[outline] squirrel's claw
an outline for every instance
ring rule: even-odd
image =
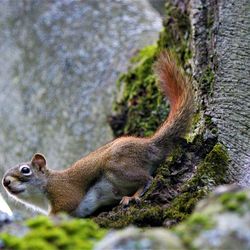
[[[124,196],[124,198],[123,196],[120,202],[120,203],[123,207],[127,207],[129,205],[129,201],[130,202],[132,197],[126,196]]]
[[[120,203],[123,207],[127,207],[131,201],[135,201],[137,203],[135,204],[140,204],[141,202],[141,198],[140,200],[139,196],[134,196],[128,197],[130,196],[125,196],[121,199]]]

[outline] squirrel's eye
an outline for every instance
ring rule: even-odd
[[[29,166],[25,165],[20,167],[20,172],[24,175],[29,176],[27,175],[31,175],[31,171]]]

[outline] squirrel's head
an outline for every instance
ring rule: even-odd
[[[45,190],[47,183],[47,178],[49,174],[49,171],[46,166],[46,161],[45,157],[41,154],[37,153],[32,158],[30,162],[18,164],[18,165],[8,170],[5,174],[2,180],[2,183],[8,194],[16,199],[21,202],[29,205],[33,205],[37,206],[43,210],[47,210],[47,204],[45,204],[44,200],[46,196],[45,194]]]

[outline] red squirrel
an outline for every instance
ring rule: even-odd
[[[138,201],[150,184],[152,179],[152,175],[156,169],[166,158],[168,154],[174,146],[176,139],[185,134],[193,114],[194,106],[194,100],[191,81],[181,72],[172,56],[166,52],[162,52],[159,57],[155,65],[155,71],[160,83],[163,92],[170,102],[170,112],[167,118],[157,131],[150,137],[141,138],[129,136],[120,137],[99,148],[76,162],[65,170],[57,171],[49,169],[46,165],[46,160],[43,155],[38,153],[34,155],[31,161],[19,164],[15,167],[8,170],[3,178],[2,183],[9,195],[24,204],[44,212],[54,214],[62,211],[78,217],[84,217],[90,215],[99,208],[103,206],[119,204],[128,205],[131,200]]]

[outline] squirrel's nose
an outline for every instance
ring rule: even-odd
[[[11,180],[8,178],[8,176],[4,178],[3,183],[4,186],[7,187],[11,184]]]

